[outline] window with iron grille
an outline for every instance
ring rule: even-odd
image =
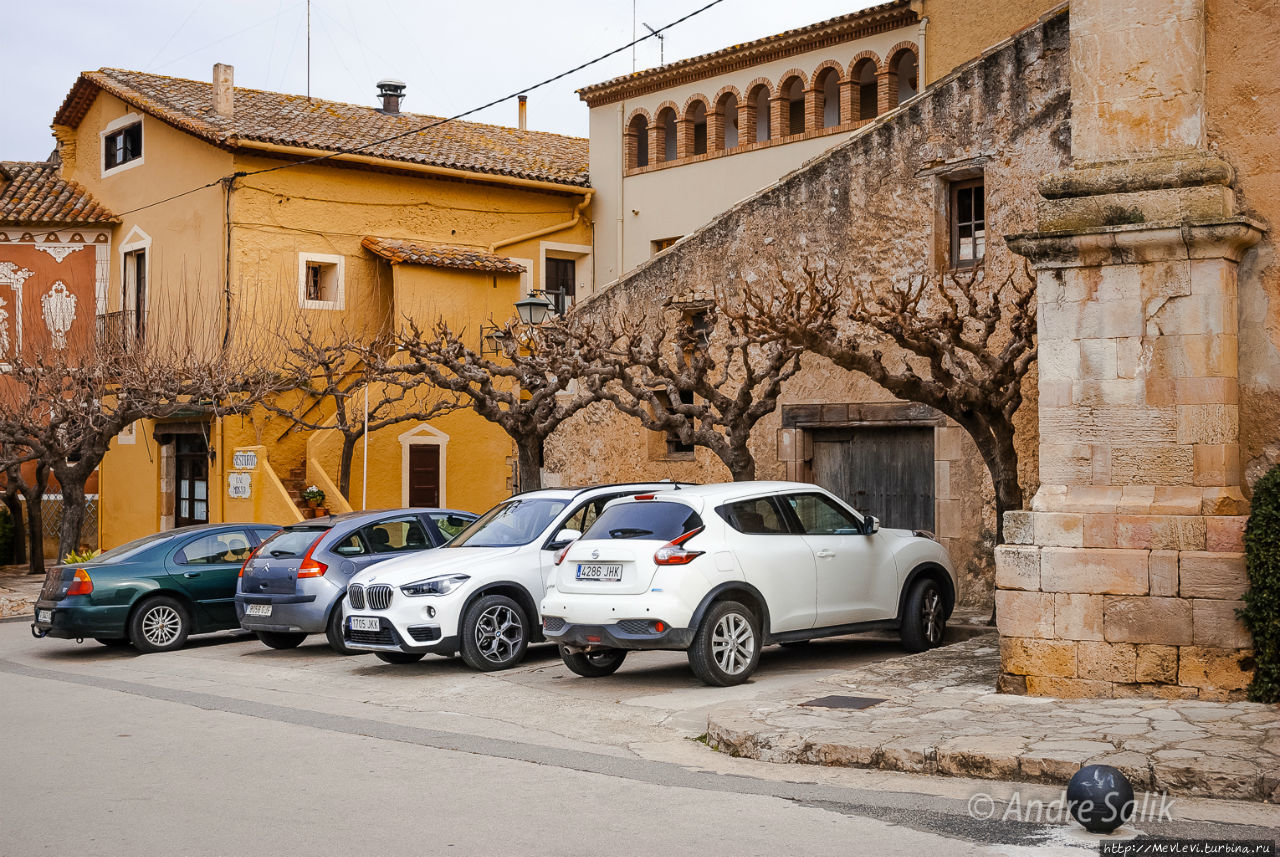
[[[555,312],[562,315],[573,304],[576,290],[576,268],[574,259],[555,258],[548,256],[546,260],[546,286],[547,298],[553,303]]]
[[[951,185],[950,200],[951,244],[951,266],[956,269],[971,268],[981,264],[985,251],[985,196],[983,178],[956,182]]]

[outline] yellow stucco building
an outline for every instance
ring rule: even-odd
[[[369,334],[410,316],[426,329],[439,315],[480,343],[482,324],[511,318],[515,300],[545,288],[563,300],[590,289],[592,260],[586,139],[402,113],[403,84],[383,82],[378,108],[233,87],[231,67],[218,65],[209,83],[106,68],[80,75],[54,120],[63,176],[78,182],[118,217],[95,308],[100,335],[139,337],[193,336],[213,348],[276,350],[300,318],[314,328]],[[302,519],[294,498],[300,483],[319,484],[332,511],[421,504],[483,511],[510,490],[512,444],[501,430],[465,409],[426,423],[402,423],[370,434],[367,467],[362,444],[356,449],[350,498],[340,497],[335,484],[341,438],[331,431],[289,431],[289,421],[268,415],[140,423],[115,440],[100,470],[100,544],[106,548],[157,530],[201,521],[250,520],[285,523]]]

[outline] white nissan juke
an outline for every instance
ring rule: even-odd
[[[781,482],[745,482],[698,486],[667,486],[655,492],[640,492],[609,504],[584,534],[561,553],[541,608],[544,637],[559,643],[563,660],[574,673],[593,678],[617,671],[629,650],[686,650],[692,671],[707,684],[726,686],[743,682],[756,670],[762,646],[879,629],[897,629],[907,650],[918,651],[940,645],[957,595],[956,576],[946,550],[929,532],[881,529],[874,517],[860,515],[828,492],[812,484]]]

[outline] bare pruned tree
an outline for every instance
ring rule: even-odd
[[[394,360],[395,338],[385,333],[368,339],[340,329],[319,330],[301,319],[284,345],[284,373],[290,387],[302,395],[290,403],[279,397],[267,397],[260,402],[265,409],[292,421],[291,429],[338,431],[342,438],[337,488],[349,500],[352,464],[357,444],[364,435],[399,423],[427,421],[461,407],[455,398],[427,385]]]
[[[995,486],[998,543],[1003,541],[1003,512],[1023,506],[1023,493],[1018,480],[1018,455],[1014,440],[1014,416],[1022,401],[1022,383],[1036,355],[1034,278],[1024,269],[989,279],[980,268],[971,272],[913,277],[893,285],[875,282],[811,257],[789,267],[766,255],[755,270],[748,272],[726,311],[760,342],[783,341],[827,358],[840,367],[862,373],[899,398],[930,405],[962,426],[974,439]]]
[[[0,442],[23,450],[57,480],[64,499],[59,541],[60,558],[78,547],[86,513],[86,483],[102,461],[113,438],[138,419],[161,419],[179,414],[203,413],[214,417],[243,411],[282,383],[278,372],[259,369],[247,349],[233,354],[213,352],[204,357],[175,340],[164,343],[132,343],[126,348],[122,340],[105,340],[92,349],[27,348],[8,358],[9,368],[0,383]],[[40,553],[38,533],[30,532],[32,554]]]
[[[28,449],[11,443],[0,442],[0,464],[3,468],[4,483],[0,495],[14,525],[13,559],[16,564],[26,563],[30,574],[44,574],[43,539],[43,497],[48,486],[48,467]],[[30,464],[30,479],[23,471]],[[24,504],[26,509],[25,520],[22,511]]]
[[[748,446],[753,428],[762,418],[774,412],[784,383],[799,371],[803,349],[781,337],[753,337],[742,317],[724,314],[711,302],[684,305],[671,303],[638,317],[619,318],[609,332],[612,345],[605,358],[613,365],[607,375],[614,381],[603,388],[603,395],[620,411],[637,419],[648,430],[670,433],[684,443],[707,448],[725,464],[735,481],[756,479],[756,462]]]
[[[488,338],[494,345],[493,360],[471,349],[464,340],[467,330],[455,331],[441,318],[425,335],[412,320],[397,336],[398,345],[406,358],[401,369],[455,395],[481,416],[499,426],[511,437],[517,448],[517,484],[520,491],[540,489],[545,439],[568,418],[599,399],[608,365],[603,359],[607,344],[595,331],[571,314],[539,325],[527,325],[512,321],[495,328]]]

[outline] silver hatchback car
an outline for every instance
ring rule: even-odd
[[[478,516],[468,512],[434,508],[406,509],[356,512],[311,520],[286,527],[262,543],[242,566],[235,596],[236,612],[242,628],[251,631],[268,647],[281,649],[298,647],[309,634],[324,632],[332,649],[343,654],[359,653],[345,644],[341,627],[342,603],[350,578],[357,572],[387,559],[442,546]]]

